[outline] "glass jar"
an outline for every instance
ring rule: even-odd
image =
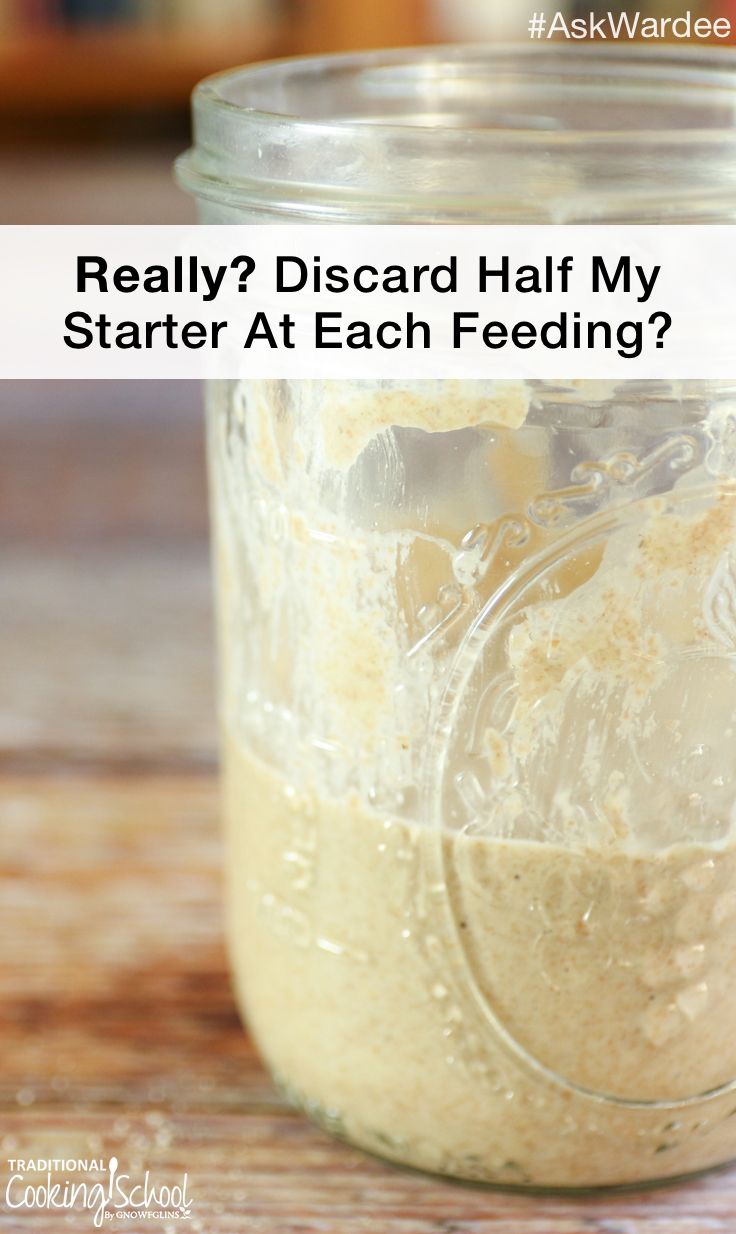
[[[736,1156],[736,760],[736,383],[368,382],[222,382],[209,388],[209,436],[219,603],[230,948],[240,1002],[264,1058],[289,1095],[329,1129],[374,1153],[429,1170],[505,1186],[571,1188],[653,1181],[696,1171]],[[716,54],[557,46],[519,50],[438,49],[282,62],[219,75],[195,92],[195,145],[179,169],[206,222],[733,222],[736,199],[735,79],[730,60]]]

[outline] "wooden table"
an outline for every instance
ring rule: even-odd
[[[331,1139],[284,1104],[256,1058],[235,1014],[223,946],[205,515],[196,390],[179,384],[61,385],[0,386],[0,523],[4,529],[0,591],[0,866],[0,1231],[33,1234],[93,1231],[91,1215],[9,1210],[3,1205],[9,1158],[119,1158],[121,1169],[172,1181],[189,1171],[192,1219],[154,1227],[212,1234],[360,1234],[732,1234],[736,1229],[736,1173],[718,1174],[686,1186],[576,1201],[500,1194],[420,1177],[380,1163]]]

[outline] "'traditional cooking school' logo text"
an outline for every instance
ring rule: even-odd
[[[86,1210],[92,1214],[94,1227],[101,1228],[106,1221],[127,1222],[136,1221],[190,1219],[191,1203],[187,1192],[188,1174],[184,1173],[182,1182],[171,1185],[152,1180],[148,1170],[140,1182],[121,1172],[116,1156],[106,1160],[42,1159],[34,1160],[8,1159],[10,1176],[5,1189],[5,1203],[9,1210]],[[97,1176],[93,1181],[80,1175]]]

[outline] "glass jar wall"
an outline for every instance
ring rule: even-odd
[[[734,835],[736,699],[736,383],[369,382],[218,382],[208,390],[209,433],[219,606],[230,947],[241,1005],[265,1059],[288,1093],[334,1132],[397,1161],[466,1178],[513,1186],[582,1187],[649,1181],[698,1170],[736,1156],[736,839]],[[229,73],[201,86],[195,97],[195,146],[179,167],[207,222],[733,222],[735,197],[734,74],[723,56],[609,52],[594,46],[494,53],[460,48],[288,62]]]

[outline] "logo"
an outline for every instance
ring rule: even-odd
[[[39,1160],[8,1159],[10,1175],[5,1191],[5,1202],[8,1209],[21,1211],[84,1210],[89,1212],[97,1229],[110,1222],[120,1223],[165,1220],[188,1220],[191,1216],[191,1201],[188,1195],[188,1173],[184,1174],[182,1181],[172,1184],[155,1180],[147,1169],[142,1180],[135,1180],[121,1170],[117,1156],[104,1160],[47,1159]],[[82,1179],[76,1175],[88,1175]]]

